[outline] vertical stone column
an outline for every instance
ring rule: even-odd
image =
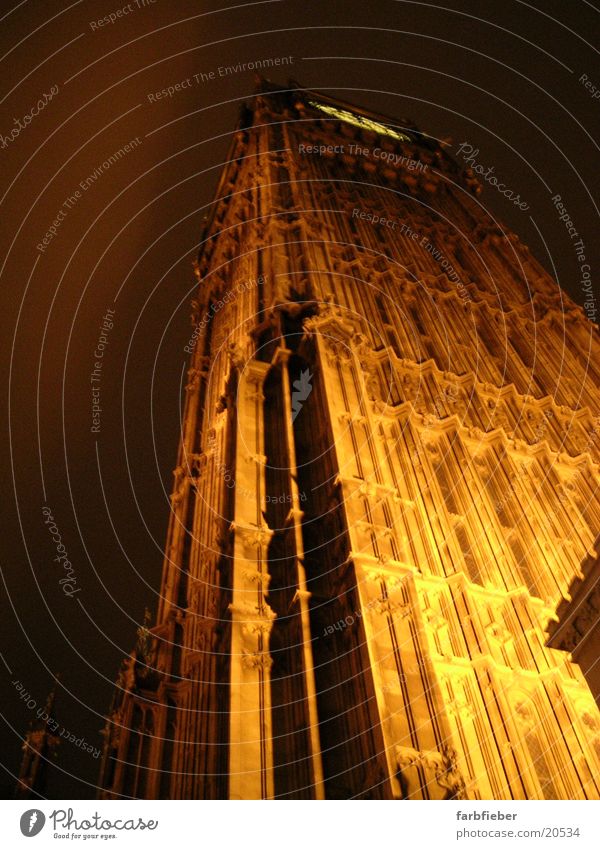
[[[233,591],[230,609],[232,618],[231,671],[230,760],[230,799],[273,799],[274,791],[270,672],[272,661],[269,650],[269,635],[275,614],[266,602],[269,577],[267,570],[267,552],[272,533],[262,516],[265,509],[263,394],[262,387],[269,365],[252,360],[242,367],[237,402],[238,431],[236,435],[234,539]]]
[[[294,435],[291,414],[292,408],[290,378],[288,367],[290,352],[287,348],[279,348],[275,359],[281,361],[284,408],[287,412],[284,418],[285,437],[289,461],[290,487],[292,497],[289,517],[292,522],[296,555],[296,575],[298,587],[295,598],[300,614],[302,638],[302,649],[305,678],[307,715],[311,745],[312,765],[315,799],[325,799],[317,704],[309,605],[311,594],[307,589],[302,530],[303,512],[300,508],[300,495],[297,481],[298,475]]]

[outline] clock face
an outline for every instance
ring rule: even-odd
[[[345,110],[314,101],[309,101],[309,105],[318,109],[332,116],[354,125],[377,133],[382,135],[386,135],[401,141],[411,141],[410,137],[385,125],[370,119]]]

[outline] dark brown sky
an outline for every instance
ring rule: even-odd
[[[314,3],[292,0],[223,5],[193,0],[133,0],[115,23],[96,25],[101,18],[128,6],[120,0],[72,2],[4,3],[1,24],[0,146],[2,210],[0,254],[3,331],[0,346],[7,391],[3,396],[2,487],[2,658],[2,784],[10,788],[19,762],[20,738],[32,716],[11,682],[19,680],[40,705],[57,670],[63,674],[56,705],[60,724],[96,747],[121,657],[130,651],[146,604],[156,610],[172,468],[176,459],[181,381],[194,278],[191,269],[201,226],[241,103],[252,95],[253,73],[246,71],[219,78],[218,68],[263,58],[293,56],[290,74],[302,84],[394,116],[409,116],[427,133],[480,149],[477,161],[494,171],[531,206],[525,213],[487,186],[481,200],[525,241],[579,303],[582,299],[573,245],[550,199],[560,193],[585,243],[594,277],[600,264],[594,191],[597,187],[600,102],[579,80],[583,73],[600,90],[598,44],[600,13],[590,1],[442,0],[441,4],[384,0]],[[65,741],[48,791],[51,797],[93,797],[99,761]],[[100,434],[91,434],[91,377],[102,320],[108,307],[116,311],[102,365]],[[63,574],[41,510],[49,506],[73,567],[79,593],[68,599],[57,582]],[[140,142],[106,171],[101,167],[110,155],[138,137]],[[152,102],[148,95],[190,79],[174,96]],[[43,253],[37,248],[62,209],[62,219]],[[23,120],[46,93],[49,103],[24,127]],[[96,170],[100,173],[85,192],[78,185]],[[212,72],[216,79],[195,83],[194,74]],[[273,71],[271,78],[285,85],[287,71]],[[80,191],[69,209],[64,200]]]

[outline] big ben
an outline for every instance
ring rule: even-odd
[[[598,421],[600,350],[596,329],[522,243],[481,205],[478,179],[410,121],[391,119],[290,83],[286,88],[262,80],[251,103],[243,108],[200,240],[192,329],[185,343],[189,368],[158,612],[139,629],[136,649],[124,663],[107,720],[101,782],[103,798],[240,799],[594,799],[600,798],[600,714],[581,669],[568,652],[545,645],[558,607],[595,552],[600,516]]]

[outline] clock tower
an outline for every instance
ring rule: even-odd
[[[479,201],[480,188],[472,172],[462,170],[439,143],[407,120],[393,120],[293,85],[285,90],[263,81],[239,120],[200,242],[186,397],[157,617],[140,628],[137,648],[123,666],[107,725],[101,784],[103,798],[242,799],[598,799],[600,790],[600,714],[580,668],[566,651],[546,647],[548,625],[586,559],[593,558],[600,521],[598,443],[591,437],[598,400],[600,349],[595,328],[513,233],[506,230]]]

